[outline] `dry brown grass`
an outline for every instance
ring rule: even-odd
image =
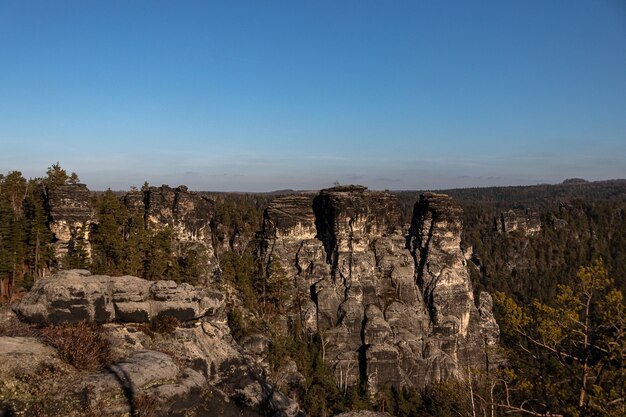
[[[101,326],[93,324],[88,324],[83,322],[75,325],[61,325],[48,327],[41,330],[41,336],[45,342],[57,349],[59,356],[64,360],[70,364],[81,370],[94,371],[98,370],[110,364],[112,359],[111,343],[105,331]]]
[[[134,412],[133,417],[154,417],[157,415],[158,403],[157,398],[152,395],[145,393],[140,393],[135,396],[133,400],[134,406]]]

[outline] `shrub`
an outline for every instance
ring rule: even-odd
[[[166,316],[160,316],[152,320],[149,327],[150,331],[161,334],[172,334],[176,328],[180,326],[180,321],[176,318],[172,316],[164,315]]]
[[[232,335],[235,340],[240,340],[247,332],[247,327],[242,314],[241,310],[235,307],[231,310],[227,312],[227,322],[230,329]]]
[[[43,329],[41,332],[42,337],[46,343],[56,348],[60,357],[70,364],[81,370],[94,371],[102,368],[110,364],[112,360],[111,344],[104,329],[100,325],[81,323],[74,325],[65,325],[53,326]]]

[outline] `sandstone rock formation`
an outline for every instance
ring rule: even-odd
[[[224,295],[218,291],[206,288],[200,289],[188,284],[177,284],[173,281],[149,281],[132,276],[112,277],[104,275],[92,275],[86,270],[67,270],[37,281],[32,290],[26,294],[15,308],[16,313],[26,322],[44,324],[75,323],[83,321],[104,323],[113,321],[124,322],[146,322],[163,315],[174,316],[183,322],[206,316],[216,316],[223,309]]]
[[[158,230],[168,226],[173,228],[179,240],[183,242],[202,242],[210,245],[211,239],[211,223],[213,207],[213,203],[207,198],[191,192],[184,185],[174,188],[164,185],[160,187],[151,187],[145,192],[143,197],[145,218],[148,229]]]
[[[107,402],[107,408],[102,413],[106,415],[138,415],[142,397],[147,401],[152,401],[151,408],[158,411],[159,415],[171,415],[193,407],[194,400],[197,404],[205,393],[206,385],[206,379],[199,373],[190,368],[181,368],[172,357],[162,352],[146,350],[138,350],[131,355],[110,366],[101,372],[87,376],[78,382],[75,391],[84,394],[88,403],[87,407],[96,408],[100,404]]]
[[[53,348],[52,348],[41,341],[31,337],[14,337],[0,336],[0,353],[1,363],[0,372],[1,380],[6,380],[10,374],[18,372],[27,373],[30,369],[35,369],[43,363],[48,363],[60,364],[61,362]]]
[[[498,327],[493,318],[488,294],[481,295],[477,308],[460,242],[461,210],[449,197],[439,194],[424,194],[416,205],[410,230],[404,230],[399,224],[395,196],[387,192],[368,192],[361,186],[342,186],[321,191],[313,200],[305,196],[292,196],[276,199],[267,210],[264,221],[262,250],[267,271],[273,262],[279,262],[293,280],[295,289],[293,311],[288,319],[294,329],[307,329],[320,332],[324,338],[326,360],[333,367],[338,385],[347,387],[361,381],[366,381],[372,395],[383,386],[408,386],[421,388],[438,379],[448,377],[460,378],[467,374],[467,367],[484,368],[485,347],[498,341]]]
[[[91,245],[89,241],[91,226],[95,219],[89,189],[83,184],[69,184],[60,186],[49,191],[47,201],[50,219],[50,229],[54,236],[53,247],[56,259],[60,262],[69,251],[78,250],[83,250],[88,259],[91,254]]]
[[[506,234],[516,231],[528,236],[535,234],[541,231],[541,221],[538,214],[527,209],[523,214],[518,213],[513,210],[509,210],[509,211],[501,213],[499,217],[494,220],[495,228],[499,233]]]
[[[188,249],[195,249],[197,253],[202,252],[205,258],[208,271],[215,264],[213,235],[212,231],[213,223],[213,202],[208,198],[189,191],[186,186],[172,188],[166,185],[159,187],[150,187],[143,191],[132,191],[125,195],[123,202],[131,213],[140,214],[144,219],[147,230],[159,231],[170,227],[178,244],[177,251],[183,255]]]
[[[105,328],[119,361],[97,373],[85,376],[60,361],[54,349],[31,337],[0,337],[0,364],[28,361],[28,369],[0,365],[0,376],[5,375],[7,384],[19,385],[24,392],[35,392],[36,388],[21,380],[22,375],[38,374],[41,364],[53,366],[51,373],[63,366],[63,393],[60,389],[50,401],[62,401],[65,407],[76,411],[75,415],[81,415],[81,409],[95,409],[107,403],[106,410],[101,410],[103,415],[136,415],[141,402],[151,401],[158,415],[186,415],[189,411],[202,415],[247,416],[273,415],[277,417],[303,417],[298,404],[280,392],[268,379],[263,365],[256,359],[243,353],[232,337],[223,314],[225,296],[217,290],[166,281],[149,281],[130,276],[116,277],[93,275],[83,270],[70,270],[39,280],[34,287],[14,308],[19,318],[27,322],[41,324],[55,324],[76,323],[81,321],[107,323]],[[161,316],[173,316],[186,323],[168,335],[146,334],[144,322]],[[19,393],[9,392],[6,399],[0,394],[0,412],[4,402],[20,407]]]

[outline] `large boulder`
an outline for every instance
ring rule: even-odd
[[[195,287],[186,283],[178,284],[173,281],[150,281],[131,276],[113,277],[102,275],[92,275],[86,270],[66,270],[37,281],[31,291],[23,297],[14,309],[21,319],[30,323],[44,324],[77,323],[82,321],[102,323],[115,321],[124,322],[146,322],[162,316],[173,316],[183,322],[206,316],[217,316],[222,310],[225,296],[219,291]]]
[[[93,407],[103,402],[107,402],[106,415],[122,415],[126,413],[133,415],[140,415],[148,410],[156,412],[160,415],[167,415],[194,407],[193,402],[200,403],[207,387],[205,376],[189,368],[182,369],[171,356],[162,352],[146,350],[140,350],[110,366],[106,370],[83,378],[77,385],[77,390],[85,396],[89,406]]]

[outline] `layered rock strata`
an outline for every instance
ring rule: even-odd
[[[60,262],[70,251],[84,251],[84,255],[89,258],[91,254],[91,245],[89,241],[91,226],[95,218],[89,190],[84,184],[66,184],[53,189],[48,192],[47,203],[50,219],[49,227],[54,237],[53,247],[56,259]]]
[[[324,339],[325,358],[334,369],[338,385],[347,387],[364,380],[373,394],[383,386],[408,386],[421,388],[438,379],[450,377],[460,378],[467,374],[467,367],[480,368],[485,366],[485,347],[498,341],[498,328],[492,315],[489,294],[480,294],[480,309],[476,305],[461,245],[461,210],[447,195],[425,194],[415,206],[412,223],[408,231],[400,226],[395,196],[387,192],[367,192],[364,186],[344,186],[324,190],[312,200],[304,195],[276,199],[266,211],[262,235],[266,268],[271,271],[271,263],[279,261],[294,282],[294,305],[288,321],[294,328],[320,332]]]
[[[508,210],[510,211],[500,213],[500,216],[494,220],[494,226],[496,231],[503,234],[507,234],[516,231],[528,236],[533,235],[541,231],[541,221],[538,213],[527,210],[520,214],[513,210]]]
[[[123,201],[131,213],[138,214],[144,218],[145,225],[148,230],[159,231],[169,227],[173,232],[175,238],[179,245],[178,250],[183,253],[190,248],[200,247],[205,254],[209,264],[214,263],[214,250],[212,224],[214,208],[211,200],[196,193],[191,192],[184,186],[173,188],[166,185],[159,187],[150,187],[143,191],[132,191],[126,194]]]
[[[92,275],[86,270],[71,270],[59,272],[55,275],[37,281],[32,290],[22,298],[14,310],[24,322],[43,324],[77,323],[83,321],[103,323],[115,321],[122,322],[146,322],[164,315],[174,316],[181,321],[187,321],[206,316],[216,316],[223,308],[224,296],[221,292],[205,288],[201,289],[188,284],[177,284],[173,281],[149,281],[132,276],[112,277],[104,275]]]

